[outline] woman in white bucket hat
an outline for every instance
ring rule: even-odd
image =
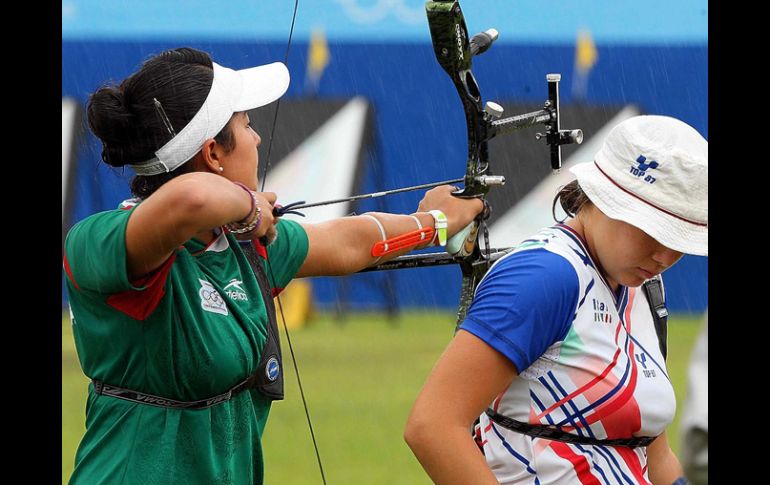
[[[577,179],[561,189],[556,198],[570,219],[540,231],[494,264],[479,285],[465,321],[432,372],[412,409],[405,433],[406,440],[432,479],[438,484],[624,483],[666,485],[685,483],[680,464],[667,443],[665,431],[675,414],[675,398],[665,365],[665,303],[660,274],[686,254],[708,255],[708,143],[695,129],[680,121],[666,116],[636,116],[614,127],[594,160],[571,168]]]
[[[272,400],[283,398],[283,372],[272,298],[295,277],[352,273],[378,261],[371,254],[375,242],[423,227],[434,228],[434,217],[447,225],[449,236],[464,227],[483,209],[480,201],[454,198],[448,185],[429,191],[420,204],[420,211],[410,215],[375,213],[306,226],[272,217],[276,194],[256,192],[259,136],[250,126],[247,111],[282,97],[289,84],[289,71],[280,62],[237,71],[215,64],[205,52],[181,47],[148,59],[139,70],[117,85],[101,87],[88,102],[88,124],[103,143],[102,159],[111,166],[131,166],[137,174],[131,187],[136,199],[126,201],[121,208],[92,215],[71,228],[66,239],[64,261],[75,342],[83,372],[90,378],[85,433],[77,452],[71,484],[263,484],[262,436]],[[388,254],[383,260],[405,253],[407,249]]]

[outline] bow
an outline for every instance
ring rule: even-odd
[[[503,108],[492,101],[482,103],[481,93],[472,71],[472,58],[485,52],[497,38],[498,32],[493,28],[470,38],[458,0],[427,1],[425,7],[435,54],[439,64],[449,76],[458,93],[465,114],[468,150],[464,188],[453,193],[456,197],[481,199],[484,203],[484,210],[471,224],[451,239],[445,252],[402,256],[362,271],[372,271],[451,264],[459,264],[462,274],[462,281],[456,326],[464,320],[477,286],[493,262],[509,252],[514,248],[490,249],[486,223],[491,209],[485,197],[491,187],[503,185],[506,178],[490,174],[488,142],[493,137],[540,124],[545,125],[545,134],[537,133],[536,139],[544,138],[550,148],[551,168],[558,173],[561,167],[561,144],[582,143],[582,130],[561,130],[559,116],[559,74],[547,74],[549,97],[542,110],[501,119]],[[482,233],[484,237],[484,252],[480,246],[478,240]]]

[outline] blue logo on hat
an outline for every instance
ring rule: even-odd
[[[276,380],[280,373],[280,367],[278,361],[276,357],[271,357],[268,361],[266,367],[266,375],[268,379],[272,382]]]
[[[642,178],[646,182],[650,184],[655,184],[656,178],[646,173],[648,169],[655,169],[659,166],[658,162],[653,160],[646,164],[647,158],[641,155],[637,158],[636,162],[639,166],[630,166],[630,173],[637,177]]]

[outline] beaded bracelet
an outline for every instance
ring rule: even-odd
[[[238,182],[232,182],[247,191],[251,198],[251,206],[250,211],[246,218],[242,221],[226,224],[225,226],[232,234],[241,234],[250,232],[260,225],[262,218],[261,209],[255,193],[243,184]]]

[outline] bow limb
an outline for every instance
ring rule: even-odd
[[[488,243],[486,255],[481,252],[478,242],[479,232],[487,233],[485,221],[489,214],[489,207],[485,198],[492,180],[504,183],[504,178],[488,179],[489,157],[487,142],[487,133],[490,120],[484,109],[479,88],[471,69],[473,54],[463,14],[458,1],[454,0],[426,1],[426,10],[435,54],[439,63],[452,80],[462,103],[466,122],[468,155],[466,163],[465,187],[453,195],[463,198],[480,198],[484,203],[484,210],[473,222],[450,241],[447,251],[458,256],[462,274],[462,282],[457,319],[457,326],[463,321],[471,302],[476,287],[490,265]]]

